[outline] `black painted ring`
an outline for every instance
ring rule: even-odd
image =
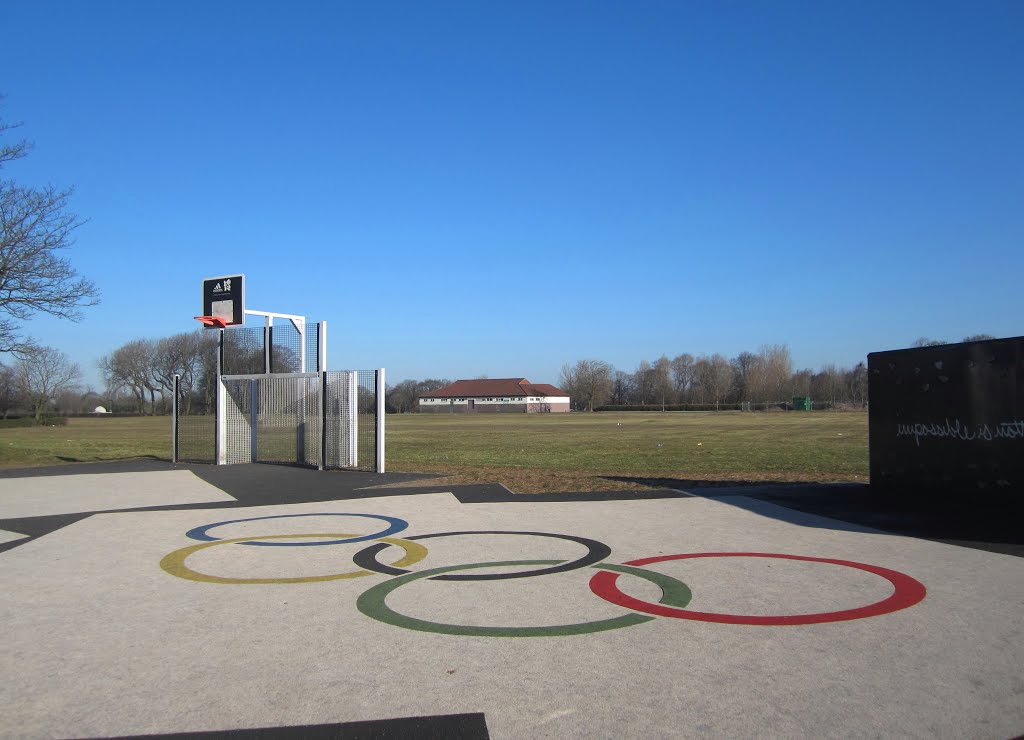
[[[509,573],[483,574],[465,574],[459,573],[434,576],[429,580],[454,580],[463,581],[500,580],[538,576],[574,570],[590,566],[608,557],[611,551],[610,547],[595,540],[569,535],[539,532],[503,531],[463,531],[435,533],[402,538],[410,540],[420,540],[441,537],[469,535],[524,535],[555,538],[572,541],[585,546],[589,550],[583,557],[547,568]],[[363,549],[353,556],[353,562],[360,568],[388,575],[402,575],[413,572],[380,563],[377,559],[377,555],[390,545],[386,543],[380,543]]]

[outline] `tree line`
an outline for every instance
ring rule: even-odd
[[[13,365],[0,364],[0,412],[6,420],[11,414],[30,414],[38,421],[52,414],[64,416],[91,413],[99,406],[110,412],[157,415],[170,412],[175,375],[180,375],[182,413],[213,413],[215,401],[217,339],[216,335],[195,331],[156,340],[140,339],[129,341],[101,359],[98,364],[104,380],[103,393],[81,387],[81,368],[63,353],[52,348],[36,346],[24,349]]]
[[[570,396],[573,410],[590,411],[606,408],[642,407],[653,410],[734,408],[745,403],[756,409],[780,407],[796,396],[805,396],[830,407],[864,408],[868,401],[867,367],[863,361],[850,368],[827,363],[818,370],[794,369],[787,345],[764,345],[756,352],[745,351],[730,359],[720,354],[662,356],[653,361],[641,360],[632,372],[617,369],[610,363],[597,359],[583,359],[563,365],[557,385]],[[98,361],[104,382],[103,393],[80,389],[80,368],[64,354],[52,348],[36,346],[22,350],[22,357],[11,366],[0,364],[0,413],[5,419],[13,411],[32,414],[38,421],[52,413],[67,415],[90,413],[100,404],[112,412],[156,415],[170,413],[175,375],[180,377],[182,414],[213,414],[216,397],[218,333],[197,330],[158,339],[136,339],[125,343]],[[423,380],[406,379],[386,389],[385,406],[388,413],[416,413],[418,397],[453,383],[450,379],[431,378]],[[263,373],[263,348],[246,346],[245,339],[231,332],[225,333],[225,355],[229,373]],[[273,346],[272,363],[279,372],[298,372],[298,357],[290,347]],[[946,343],[921,337],[913,343],[916,348]],[[972,335],[962,341],[992,339],[991,335]]]
[[[695,356],[687,352],[669,358],[666,354],[653,361],[641,360],[633,372],[618,370],[604,360],[584,359],[563,366],[559,380],[560,387],[568,393],[574,410],[594,410],[606,406],[640,406],[666,409],[678,407],[720,408],[746,402],[753,407],[769,407],[790,401],[793,396],[808,396],[831,405],[850,404],[861,408],[867,403],[867,369],[863,362],[852,368],[841,368],[829,363],[816,372],[810,369],[794,370],[790,352],[786,345],[764,345],[756,352],[745,351],[731,359],[719,353]]]
[[[719,353],[695,355],[682,353],[670,358],[666,354],[653,361],[641,360],[632,372],[617,369],[610,363],[597,359],[582,359],[562,366],[557,385],[570,396],[573,410],[591,411],[605,407],[640,407],[666,410],[692,408],[715,409],[732,408],[746,404],[751,408],[782,407],[796,397],[810,397],[816,403],[832,407],[865,408],[868,402],[868,380],[866,363],[861,362],[850,368],[830,363],[818,369],[794,369],[788,345],[764,345],[756,352],[745,351],[730,359]],[[452,381],[445,379],[403,380],[387,389],[386,406],[388,413],[415,413],[419,396],[449,385]],[[916,347],[941,345],[949,342],[921,337],[910,345]],[[995,339],[991,334],[976,334],[962,338],[963,342]]]
[[[216,332],[206,332],[195,330],[160,339],[138,339],[127,342],[100,360],[99,364],[108,397],[129,401],[133,410],[140,414],[168,413],[172,401],[175,375],[180,375],[182,413],[212,413],[215,405],[218,343]]]
[[[750,408],[781,407],[795,397],[808,397],[831,408],[842,407],[865,408],[868,402],[868,377],[866,364],[861,362],[852,367],[842,367],[829,362],[816,371],[809,369],[794,369],[788,345],[763,345],[757,352],[745,351],[730,359],[720,354],[705,355],[679,354],[672,358],[664,355],[654,361],[641,360],[633,372],[619,370],[603,360],[585,359],[562,366],[558,385],[569,394],[574,410],[594,410],[603,406],[686,407],[718,408],[748,403]],[[941,345],[949,342],[921,337],[911,344],[914,348]],[[988,334],[976,334],[962,338],[962,342],[990,340],[996,338]]]
[[[129,399],[136,413],[169,413],[173,396],[175,375],[179,377],[181,414],[213,414],[216,398],[216,385],[218,354],[218,332],[199,329],[159,339],[138,339],[127,342],[99,361],[108,396],[115,399]],[[267,372],[262,342],[252,343],[239,331],[224,332],[224,374],[253,374]],[[273,343],[269,359],[274,372],[300,372],[300,358],[294,348]]]

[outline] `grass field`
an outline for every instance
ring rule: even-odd
[[[548,415],[404,415],[387,417],[387,462],[389,471],[444,473],[446,483],[499,482],[518,492],[577,491],[702,484],[778,481],[866,481],[868,473],[866,413],[643,413]],[[170,459],[170,421],[169,417],[123,418],[72,418],[65,427],[0,429],[0,468],[145,457]]]

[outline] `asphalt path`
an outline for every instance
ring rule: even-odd
[[[433,487],[424,476],[328,473],[276,466],[187,466],[145,461],[0,473],[0,618],[4,627],[0,735],[7,737],[110,737],[156,735],[246,737],[652,737],[751,736],[1007,738],[1024,733],[1024,650],[1019,617],[1024,598],[1019,536],[995,518],[988,528],[980,518],[914,514],[914,506],[884,507],[866,488],[803,486],[519,496],[500,486]]]

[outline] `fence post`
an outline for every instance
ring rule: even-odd
[[[269,374],[273,372],[272,363],[272,335],[273,329],[269,322],[273,320],[268,316],[268,325],[264,327],[264,358],[263,371],[265,374]]]
[[[225,329],[218,329],[218,354],[215,395],[215,452],[214,456],[216,465],[226,465],[226,395],[222,380],[224,359]]]
[[[321,388],[320,395],[321,408],[320,411],[320,458],[318,468],[320,470],[325,470],[328,466],[328,416],[329,408],[327,371],[321,371],[319,376]]]
[[[347,375],[346,390],[346,417],[344,422],[346,430],[345,440],[346,456],[346,467],[357,468],[359,463],[358,435],[359,394],[358,371],[349,371]]]
[[[321,321],[318,325],[318,343],[317,358],[318,366],[317,370],[320,372],[325,372],[328,370],[327,363],[327,321]]]
[[[180,375],[176,373],[173,377],[172,418],[172,462],[177,464],[179,456],[179,444],[178,423],[179,405],[180,383]]]
[[[258,425],[259,403],[258,395],[260,391],[260,387],[257,380],[254,378],[250,380],[250,463],[258,462]]]
[[[385,473],[385,395],[386,391],[385,368],[381,368],[376,371],[375,393],[376,397],[376,472]]]

